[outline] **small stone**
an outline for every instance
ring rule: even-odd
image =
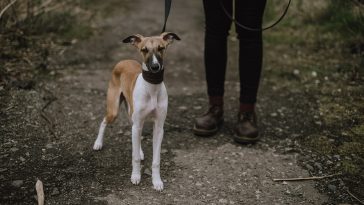
[[[14,147],[10,149],[12,152],[15,152],[19,150],[18,148]]]
[[[202,106],[194,106],[193,109],[198,110],[202,109]]]
[[[293,71],[294,76],[295,75],[299,75],[300,73],[300,71],[296,69]]]
[[[177,108],[180,110],[187,110],[187,107],[185,106],[181,106]]]
[[[23,185],[23,180],[16,180],[12,182],[12,186],[17,187],[21,187],[19,186]]]
[[[56,188],[55,187],[52,191],[51,195],[54,196],[54,195],[58,195],[60,193],[58,189]]]
[[[144,174],[151,176],[152,174],[150,169],[146,168],[144,171]]]
[[[314,166],[320,170],[322,170],[322,166],[321,163],[316,162],[315,161]]]
[[[203,184],[199,182],[198,182],[194,185],[198,186],[202,186]]]
[[[19,160],[23,162],[26,161],[26,159],[22,157],[18,158],[21,159]]]
[[[337,191],[336,190],[336,186],[334,185],[329,184],[328,187],[329,190],[333,192]]]
[[[311,74],[313,77],[317,77],[317,72],[313,71]]]
[[[314,169],[311,165],[307,164],[305,166],[308,170],[313,171]]]
[[[123,134],[126,136],[130,136],[131,134],[131,132],[129,131],[127,131]]]
[[[289,153],[294,151],[294,149],[289,147],[284,149],[285,153]]]
[[[277,113],[271,113],[270,116],[272,117],[276,117],[277,115]]]
[[[1,167],[0,172],[4,172],[8,170],[7,168],[2,168]]]
[[[219,199],[220,204],[221,203],[225,203],[224,204],[228,203],[228,200],[226,199]]]

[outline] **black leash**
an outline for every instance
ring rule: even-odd
[[[172,2],[172,0],[165,0],[165,14],[164,25],[162,31],[162,33],[165,32],[166,28],[167,20],[169,16],[170,11]]]
[[[283,13],[278,20],[271,25],[264,28],[252,28],[244,25],[240,23],[234,18],[229,13],[223,5],[222,2],[222,0],[219,0],[221,7],[225,14],[234,22],[240,27],[246,30],[253,31],[263,31],[271,28],[275,26],[282,21],[282,20],[286,15],[288,11],[289,7],[291,3],[291,0],[289,0],[289,1]],[[165,0],[165,12],[164,25],[162,29],[162,33],[165,32],[166,28],[166,26],[170,11],[172,3],[172,0]]]
[[[227,16],[237,25],[242,28],[249,31],[263,31],[271,28],[275,26],[284,18],[287,13],[288,10],[291,3],[291,0],[289,0],[289,1],[283,13],[278,20],[271,25],[264,28],[252,28],[244,25],[240,23],[234,18],[228,12],[224,6],[223,7],[222,0],[219,0],[220,4],[222,8],[222,9]]]

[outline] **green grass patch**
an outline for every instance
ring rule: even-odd
[[[332,154],[333,150],[335,149],[335,147],[333,143],[328,137],[324,136],[318,136],[314,135],[316,136],[310,136],[307,138],[306,145],[310,147],[317,152],[321,154],[327,155],[328,154]]]
[[[339,34],[342,40],[346,42],[348,45],[352,46],[353,44],[360,45],[364,45],[364,12],[363,5],[359,6],[352,1],[334,0],[330,0],[328,5],[326,9],[316,18],[307,18],[305,23],[317,25],[322,32],[331,32],[335,34]]]
[[[32,18],[30,18],[20,24],[20,26],[23,30],[32,35],[43,35],[51,33],[67,40],[73,39],[74,38],[78,38],[83,39],[88,37],[92,34],[92,30],[89,26],[84,23],[77,23],[78,19],[74,16],[67,12],[56,12],[52,13],[48,13]]]

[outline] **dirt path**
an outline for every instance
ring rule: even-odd
[[[168,29],[178,34],[183,39],[170,47],[166,61],[166,83],[169,94],[169,110],[162,149],[161,173],[165,183],[165,190],[161,193],[153,191],[151,181],[151,126],[147,124],[142,145],[145,151],[146,159],[143,163],[143,174],[140,186],[134,186],[130,183],[131,163],[131,136],[130,127],[123,111],[115,124],[107,129],[104,150],[95,153],[92,148],[104,111],[106,88],[112,66],[120,59],[131,58],[139,58],[137,52],[130,46],[120,44],[122,37],[136,33],[147,35],[158,34],[161,30],[163,11],[162,0],[160,10],[152,5],[155,1],[132,2],[131,11],[124,13],[119,13],[97,24],[104,31],[88,40],[79,43],[59,56],[54,56],[53,66],[60,66],[59,75],[53,80],[44,82],[33,92],[13,91],[12,96],[6,99],[9,113],[14,113],[3,126],[14,126],[13,131],[7,131],[4,136],[18,136],[14,138],[4,137],[2,157],[8,159],[0,172],[3,183],[1,187],[3,195],[1,200],[5,203],[34,203],[34,185],[38,177],[44,182],[47,204],[322,204],[328,200],[327,196],[318,192],[312,182],[276,183],[271,178],[279,178],[309,176],[308,172],[297,165],[298,153],[282,154],[282,147],[295,143],[290,139],[281,138],[281,131],[273,128],[282,127],[285,122],[278,122],[270,116],[271,110],[290,103],[279,101],[288,96],[272,97],[270,84],[263,80],[259,107],[261,122],[263,140],[256,145],[242,146],[232,142],[232,127],[236,117],[237,93],[238,80],[234,66],[236,47],[232,44],[230,63],[232,68],[228,71],[226,101],[226,125],[218,135],[208,139],[194,137],[191,131],[194,117],[202,113],[206,102],[203,62],[203,14],[201,1],[174,1],[174,7],[168,23]],[[57,98],[44,111],[56,127],[51,128],[42,118],[39,112],[52,96]],[[295,122],[289,123],[294,130]],[[295,115],[294,110],[286,115]]]

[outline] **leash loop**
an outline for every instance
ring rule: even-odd
[[[164,25],[162,29],[162,32],[161,33],[165,32],[166,28],[167,20],[169,16],[170,11],[172,2],[172,0],[165,0],[165,12]]]
[[[271,25],[264,28],[252,28],[244,25],[240,23],[233,17],[229,13],[223,5],[222,2],[222,0],[219,0],[221,7],[224,12],[230,19],[231,20],[237,25],[242,28],[249,31],[256,31],[254,32],[264,31],[273,27],[277,25],[286,15],[288,11],[289,7],[291,3],[291,0],[289,0],[289,1],[283,13],[278,20]]]

